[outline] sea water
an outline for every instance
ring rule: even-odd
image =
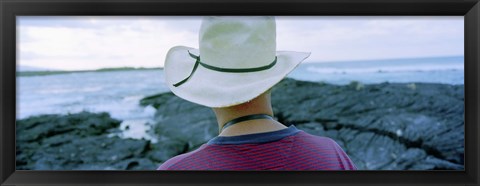
[[[464,56],[455,56],[453,57],[419,58],[409,59],[395,59],[377,60],[355,61],[330,62],[318,63],[306,63],[301,65],[288,76],[299,80],[314,81],[320,81],[335,84],[347,84],[353,81],[357,81],[366,84],[389,82],[396,83],[407,83],[416,82],[433,83],[456,84],[464,84]]]
[[[119,127],[125,131],[119,136],[127,138],[145,138],[155,141],[146,131],[150,128],[155,111],[151,106],[143,107],[139,105],[139,100],[146,96],[169,91],[165,84],[163,70],[151,70],[114,71],[106,72],[88,72],[39,76],[17,77],[17,119],[22,119],[32,116],[43,114],[60,114],[75,113],[83,111],[98,112],[108,112],[112,117],[123,121]],[[396,83],[419,82],[453,84],[464,84],[464,56],[450,57],[380,60],[308,63],[303,63],[287,76],[299,80],[331,83],[341,85],[356,81],[366,84],[387,82]]]
[[[168,91],[168,88],[164,84],[163,71],[159,70],[139,70],[136,71],[87,72],[64,74],[41,76],[17,77],[17,109],[16,115],[17,119],[21,119],[36,115],[45,114],[60,114],[75,113],[86,111],[97,113],[102,112],[108,112],[112,117],[123,121],[119,127],[124,131],[119,136],[127,138],[145,138],[155,141],[151,136],[146,133],[150,127],[155,111],[152,106],[141,107],[138,102],[145,96]]]

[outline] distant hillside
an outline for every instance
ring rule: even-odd
[[[55,69],[51,69],[45,68],[37,67],[22,65],[18,65],[17,68],[17,72],[35,71],[59,71]]]
[[[24,71],[17,71],[17,76],[39,76],[48,75],[63,74],[74,73],[93,72],[101,72],[118,71],[122,71],[141,70],[153,70],[158,69],[156,70],[164,69],[160,67],[154,68],[146,68],[142,67],[138,68],[130,67],[119,67],[117,68],[103,68],[95,70],[87,70],[71,71],[51,70],[36,70],[38,71],[30,70],[25,70],[25,68],[24,67]],[[35,67],[31,69],[39,69]]]

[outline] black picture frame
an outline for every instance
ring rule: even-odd
[[[1,37],[0,52],[1,59],[0,66],[0,184],[6,185],[186,185],[190,184],[197,185],[243,185],[247,184],[258,185],[374,185],[479,185],[479,140],[479,121],[478,117],[480,101],[479,86],[480,5],[479,0],[287,0],[271,2],[264,0],[232,0],[228,1],[216,0],[111,0],[105,1],[83,0],[0,0],[0,33]],[[254,171],[243,172],[235,171],[82,171],[25,171],[15,170],[15,165],[16,61],[16,16],[34,16],[36,15],[92,15],[96,16],[111,15],[117,16],[142,15],[291,15],[299,16],[306,15],[453,15],[465,16],[465,165],[465,171],[311,171],[289,172]]]

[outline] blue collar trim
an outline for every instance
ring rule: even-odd
[[[218,136],[210,140],[209,140],[207,144],[212,145],[212,144],[217,145],[238,144],[260,143],[264,143],[274,141],[280,140],[286,137],[295,135],[296,134],[301,131],[293,125],[291,125],[291,126],[285,129],[280,130],[271,132],[259,133],[243,135],[235,136]]]

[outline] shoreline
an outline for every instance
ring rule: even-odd
[[[463,161],[463,126],[464,86],[428,83],[395,83],[363,84],[355,81],[347,85],[337,85],[285,79],[272,89],[272,102],[276,119],[287,125],[293,124],[298,128],[312,134],[329,137],[335,140],[351,157],[360,170],[464,170]],[[150,105],[156,109],[151,131],[158,139],[157,143],[144,139],[125,139],[107,136],[112,131],[118,131],[120,127],[115,122],[121,122],[103,114],[89,113],[49,116],[50,115],[34,116],[16,121],[20,126],[28,122],[35,123],[43,136],[39,139],[23,141],[21,137],[16,139],[21,151],[18,155],[17,164],[22,168],[38,170],[44,167],[58,170],[67,169],[97,169],[114,168],[120,170],[150,170],[172,156],[194,150],[200,145],[217,135],[218,131],[216,127],[213,112],[208,108],[185,101],[168,92],[143,97],[138,103],[144,107]],[[42,151],[58,152],[59,149],[91,142],[92,138],[98,141],[104,140],[113,146],[92,145],[91,155],[104,158],[104,162],[89,162],[52,153],[47,156]],[[79,137],[77,132],[88,130],[91,124],[109,129],[99,133],[85,133]],[[137,153],[124,149],[121,144],[126,142],[137,145],[129,147],[141,151]],[[18,137],[36,128],[19,128]],[[52,166],[57,159],[64,161],[64,166]],[[67,123],[72,122],[79,123],[76,128],[68,127]],[[115,158],[106,156],[107,152],[120,154]],[[51,141],[71,139],[56,145]],[[27,154],[21,148],[30,149]],[[189,112],[188,118],[181,113]],[[82,153],[73,149],[74,154]],[[105,149],[114,149],[106,152]],[[128,156],[122,156],[123,152]]]

